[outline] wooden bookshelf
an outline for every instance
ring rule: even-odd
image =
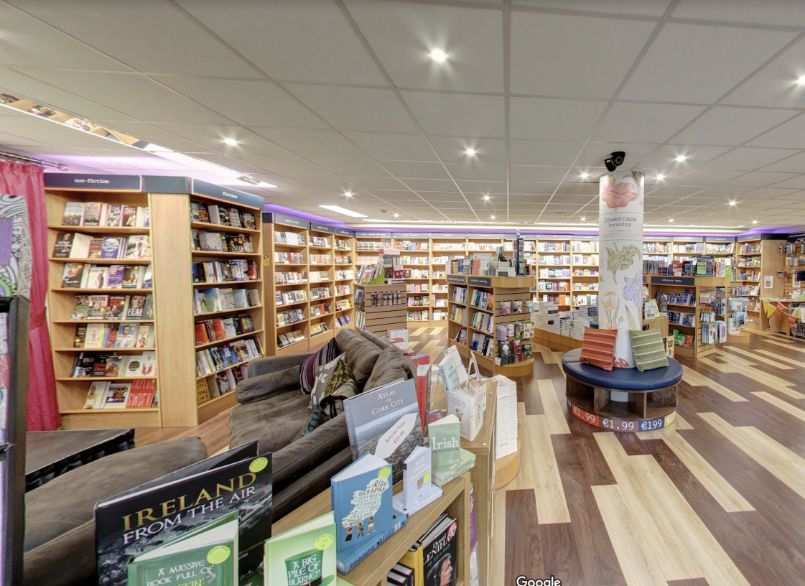
[[[406,286],[409,301],[423,301],[423,303],[408,306],[406,317],[409,326],[416,327],[427,327],[433,324],[433,308],[431,252],[430,234],[426,232],[420,233],[393,233],[392,246],[400,250],[401,262],[406,273],[410,270],[410,275],[406,277]]]
[[[263,214],[263,259],[265,274],[263,286],[264,296],[271,300],[265,315],[266,355],[282,355],[299,353],[317,349],[332,339],[341,327],[354,328],[354,288],[352,284],[355,269],[354,232],[278,213],[272,214]],[[302,292],[305,299],[280,305],[276,301],[277,293]],[[302,310],[302,320],[280,325],[278,315],[291,310]],[[304,339],[281,347],[279,336],[293,331],[300,331]],[[279,274],[298,273],[303,276],[303,282],[279,283]],[[276,256],[283,253],[302,255],[301,262],[279,263]],[[330,309],[316,315],[317,308],[325,304]],[[337,320],[346,316],[350,322],[340,326]],[[349,287],[349,293],[339,293],[336,287]],[[349,307],[340,310],[341,302],[347,302]],[[344,260],[336,264],[336,254]],[[316,332],[318,326],[327,330]],[[301,245],[290,241],[297,238]],[[336,247],[337,240],[345,244]]]
[[[571,248],[571,304],[573,308],[577,308],[597,304],[600,256],[598,236],[580,235],[572,237]],[[586,303],[579,303],[582,299]]]
[[[194,321],[192,263],[200,259],[258,259],[256,253],[194,253],[191,249],[191,226],[212,232],[249,233],[259,254],[259,231],[191,222],[191,200],[252,211],[258,224],[263,198],[243,192],[181,177],[119,176],[115,175],[46,174],[46,206],[48,218],[49,276],[49,313],[58,404],[64,429],[129,427],[194,426],[206,419],[196,402],[196,370]],[[95,236],[149,236],[151,259],[66,259],[53,256],[54,245],[60,231]],[[152,265],[153,288],[64,288],[61,281],[66,264],[73,262],[100,265]],[[73,377],[73,364],[80,353],[113,353],[128,356],[151,351],[156,353],[156,371],[153,376],[131,377]],[[157,400],[150,408],[82,409],[90,384],[95,381],[133,382],[138,379],[157,381]],[[131,226],[61,226],[64,210],[68,202],[97,202],[149,208],[149,225]],[[151,295],[153,315],[143,315],[144,319],[72,319],[76,295]],[[77,327],[100,323],[113,328],[125,323],[152,326],[154,343],[151,347],[94,349],[74,347]],[[262,328],[262,304],[258,307],[221,313],[248,312],[254,316],[258,339]],[[250,287],[246,282],[207,283],[207,287]],[[220,409],[209,412],[210,417],[224,409]]]
[[[353,286],[356,292],[356,299],[361,297],[358,291],[362,293],[362,300],[355,303],[356,327],[373,333],[384,334],[389,330],[396,329],[404,329],[408,326],[407,317],[407,293],[405,284],[373,285],[366,285],[355,282]],[[372,293],[382,294],[387,293],[399,293],[400,303],[392,305],[372,305]]]
[[[570,235],[539,235],[537,245],[538,268],[537,281],[537,300],[555,300],[561,311],[571,309],[572,301],[571,289],[572,259],[572,241]],[[555,276],[557,270],[563,271],[562,276],[550,278],[551,270]],[[563,275],[566,270],[567,276]]]

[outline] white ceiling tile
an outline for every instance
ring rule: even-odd
[[[303,175],[283,174],[283,176],[301,185],[317,189],[329,189],[336,190],[339,194],[351,189],[353,187],[346,181],[327,172],[321,171],[320,173],[312,172],[307,172]]]
[[[592,202],[598,202],[598,197],[589,195],[578,195],[556,194],[551,201],[552,204],[564,204],[580,206],[586,205]]]
[[[805,148],[805,116],[800,115],[748,142],[748,146],[767,147],[779,147],[801,149]]]
[[[708,0],[704,2],[697,0],[682,0],[673,12],[673,18],[685,18],[728,22],[779,25],[788,26],[805,25],[805,16],[799,3],[788,0],[765,0],[761,3],[757,3],[750,0]]]
[[[734,199],[734,197],[751,190],[752,188],[728,186],[716,186],[712,187],[709,187],[697,195],[697,198],[723,198]]]
[[[525,166],[510,166],[510,182],[521,183],[525,182],[529,183],[560,182],[568,171],[567,167],[526,166]]]
[[[3,3],[0,7],[0,21],[5,32],[0,38],[0,63],[15,66],[50,67],[78,67],[83,69],[117,71],[128,70],[125,66],[44,23],[16,8]],[[83,11],[76,8],[77,13]]]
[[[515,165],[531,165],[570,166],[584,143],[580,141],[544,141],[522,140],[510,140],[509,156],[510,164]]]
[[[482,165],[470,163],[447,163],[446,167],[455,180],[492,181],[506,181],[506,169],[505,165]]]
[[[457,180],[460,188],[466,194],[474,193],[475,194],[483,194],[490,195],[492,199],[506,198],[506,182],[491,181]]]
[[[363,177],[344,175],[343,178],[353,184],[362,189],[365,189],[373,192],[377,189],[389,190],[404,189],[404,187],[397,178],[389,177]]]
[[[636,142],[663,143],[676,133],[704,110],[704,107],[698,106],[671,104],[645,104],[618,102],[613,105],[596,132],[594,137],[595,141],[618,142]]]
[[[292,84],[285,84],[286,88],[313,111],[338,130],[351,130],[376,132],[415,133],[419,131],[407,111],[392,90],[367,88],[355,88],[324,85]],[[295,126],[291,123],[278,125]]]
[[[597,183],[570,182],[561,184],[556,191],[556,195],[584,195],[597,196],[599,192],[599,187]],[[554,191],[552,190],[547,193],[551,193]],[[553,187],[556,188],[555,184]]]
[[[114,121],[108,124],[109,130],[116,130],[123,133],[129,133],[133,136],[177,151],[184,152],[209,153],[212,149],[208,147],[181,136],[166,131],[154,126],[141,122],[119,121]],[[225,146],[221,142],[218,146]]]
[[[775,184],[775,187],[784,188],[788,188],[805,189],[805,175],[800,175],[800,176]]]
[[[521,194],[528,195],[532,194],[547,195],[553,194],[557,187],[557,182],[510,182],[509,187],[509,194]]]
[[[94,148],[99,149],[120,147],[126,150],[134,150],[94,134],[82,132],[67,126],[54,123],[45,119],[19,112],[8,110],[12,115],[2,117],[2,130],[9,134],[24,138],[29,137],[41,142],[45,145],[72,148]],[[42,154],[46,154],[48,146],[44,146]]]
[[[720,147],[689,145],[663,145],[641,161],[639,167],[646,170],[664,174],[671,178],[677,178],[680,174],[685,173],[694,168],[698,167],[728,151],[730,147]],[[685,160],[680,162],[675,159],[680,156],[686,156]]]
[[[629,15],[654,16],[658,17],[663,15],[672,0],[609,0],[605,3],[598,0],[575,0],[571,2],[564,0],[512,0],[512,6],[528,6],[557,9]]]
[[[426,192],[425,191],[418,193],[422,198],[428,201],[435,202],[465,202],[465,198],[458,192]]]
[[[327,173],[314,164],[298,156],[282,156],[266,155],[245,153],[238,155],[238,158],[246,162],[266,170],[283,176],[292,175],[302,175],[306,173],[317,175]]]
[[[624,162],[624,167],[633,167],[637,165],[648,155],[659,147],[659,144],[637,143],[589,142],[577,160],[576,165],[581,168],[585,168],[592,176],[592,170],[596,168],[603,167],[605,159],[610,157],[612,152],[621,151],[627,153]]]
[[[793,39],[797,33],[740,28],[679,24],[671,22],[664,26],[619,96],[624,99],[655,101],[697,103],[713,103]]]
[[[453,163],[506,164],[506,155],[505,140],[486,138],[482,139],[430,136],[428,138],[443,161]],[[468,149],[476,150],[474,155],[466,154]]]
[[[342,176],[351,175],[365,177],[385,177],[390,178],[389,174],[371,159],[347,159],[327,157],[309,157],[310,161],[337,175]]]
[[[586,140],[607,104],[603,101],[592,101],[547,99],[512,97],[510,101],[510,133],[512,138],[547,140]]]
[[[772,164],[763,169],[764,171],[773,172],[798,172],[800,173],[805,172],[805,153],[801,153]]]
[[[738,176],[743,174],[742,172],[714,170],[694,169],[673,182],[678,185],[707,186],[725,182]]]
[[[679,134],[674,137],[674,143],[691,144],[724,145],[732,146],[741,144],[781,123],[795,115],[795,111],[753,108],[721,107],[717,106],[708,111]]]
[[[260,173],[264,171],[261,167],[257,167],[236,158],[220,154],[198,154],[197,157],[236,171],[249,174]]]
[[[394,161],[381,161],[380,163],[393,175],[402,179],[412,178],[425,179],[449,179],[448,175],[441,163],[428,163],[416,162]]]
[[[367,156],[336,131],[313,129],[259,127],[250,127],[259,134],[299,155],[306,156],[318,156],[348,158],[364,158]]]
[[[41,142],[4,132],[0,132],[0,143],[3,147],[28,146],[36,147],[40,150],[50,152],[52,147]]]
[[[346,0],[347,8],[397,87],[462,91],[503,92],[503,40],[502,11],[492,10],[391,2],[376,2],[372,0]],[[447,63],[439,64],[432,61],[428,55],[435,47],[444,50],[448,56]]]
[[[345,131],[343,134],[371,157],[377,159],[409,161],[437,161],[436,156],[428,145],[427,141],[420,135],[357,132]]]
[[[699,168],[714,169],[752,171],[760,168],[795,154],[800,151],[784,149],[752,148],[743,148],[739,147],[706,163],[702,164]]]
[[[505,138],[505,106],[503,97],[491,96],[404,91],[402,94],[421,126],[427,134],[461,137],[480,137]]]
[[[404,179],[403,181],[409,188],[418,192],[431,191],[459,191],[454,182],[448,179],[424,179],[414,178],[412,179]]]
[[[174,89],[180,93],[208,107],[234,122],[245,125],[298,127],[305,128],[327,128],[327,124],[290,95],[277,84],[265,81],[250,81],[210,79],[197,79],[185,77],[155,76],[158,81]]]
[[[768,187],[751,191],[750,191],[741,195],[738,199],[739,201],[748,200],[757,200],[761,203],[765,204],[769,200],[783,196],[788,196],[799,191],[795,189],[784,189],[773,187]]]
[[[544,194],[511,194],[509,197],[510,204],[527,205],[535,205],[544,206],[550,199],[550,195]]]
[[[258,77],[259,73],[201,28],[174,6],[161,0],[141,0],[134,2],[123,0],[105,1],[95,6],[55,0],[11,0],[14,4],[65,33],[139,71],[195,75],[216,75],[234,77]],[[75,67],[84,67],[77,64],[70,64]]]
[[[205,0],[176,0],[179,4],[241,54],[277,81],[320,82],[346,84],[386,85],[384,78],[334,2],[302,2],[291,0],[276,0],[269,2],[218,3]]]
[[[805,41],[799,41],[737,88],[721,102],[726,104],[799,108],[805,107],[805,87],[796,84],[798,78],[805,74],[803,63],[805,59]]]
[[[25,74],[90,100],[98,102],[141,121],[152,122],[180,122],[202,124],[208,123],[213,124],[228,122],[225,118],[192,101],[173,92],[144,77],[128,74],[63,71],[47,69],[20,70]]]
[[[511,19],[511,93],[572,98],[610,98],[618,87],[656,25],[652,22],[642,22],[574,16],[521,12]],[[541,58],[548,55],[562,58]]]
[[[729,185],[744,187],[765,187],[795,177],[797,173],[778,173],[756,172],[751,172],[727,181],[726,183]]]
[[[158,130],[154,133],[146,128],[152,127],[143,123],[114,123],[124,131],[128,129],[137,136],[141,136],[138,132],[142,129],[142,138],[153,139],[158,145],[163,138],[167,139],[174,134],[200,144],[207,148],[242,158],[242,155],[292,155],[292,152],[241,126],[233,125],[204,125],[160,123],[154,124]],[[224,143],[224,138],[233,138],[238,141],[239,145],[229,146]],[[173,149],[170,144],[165,145]]]

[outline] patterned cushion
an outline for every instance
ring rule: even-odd
[[[603,369],[608,371],[612,370],[614,362],[614,351],[617,335],[617,330],[605,330],[586,328],[584,332],[583,340],[580,358],[581,362],[589,364]]]
[[[665,345],[659,328],[652,328],[644,331],[639,330],[629,331],[631,341],[634,360],[637,369],[642,372],[648,370],[665,367],[669,365],[665,351]]]
[[[306,394],[310,394],[314,387],[316,380],[316,375],[320,367],[334,360],[338,353],[338,347],[334,338],[323,347],[320,350],[304,360],[301,365],[300,380],[301,393]]]

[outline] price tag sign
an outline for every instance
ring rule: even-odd
[[[676,413],[672,413],[667,416],[657,418],[641,420],[627,420],[609,417],[605,417],[587,412],[587,411],[573,404],[568,399],[567,404],[574,416],[587,423],[595,426],[613,431],[624,432],[633,432],[652,431],[664,428],[672,423],[675,419]]]

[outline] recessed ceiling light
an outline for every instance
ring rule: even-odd
[[[674,222],[674,219],[673,218],[669,218],[669,222],[672,223]]]
[[[399,213],[395,213],[393,214],[395,218],[399,217]]]
[[[343,194],[347,197],[352,197],[353,195],[351,191],[347,191]]]
[[[361,218],[366,218],[367,216],[363,214],[346,209],[339,206],[329,205],[320,205],[319,207],[338,213],[352,217]]]
[[[226,144],[230,146],[237,146],[239,143],[236,139],[232,138],[224,138],[223,141]]]
[[[483,198],[485,201],[489,201],[490,200],[490,196],[488,195],[484,195]]]
[[[662,174],[658,174],[656,177],[657,180],[660,181],[664,180],[664,175]]]
[[[797,83],[799,85],[805,85],[805,76],[802,76],[798,78]]]
[[[737,202],[733,200],[734,201],[730,201],[729,204],[731,206],[735,206]]]
[[[585,217],[581,217],[581,221],[585,221],[586,219]]]
[[[496,218],[494,217],[496,216],[492,215],[489,217],[493,220]]]
[[[477,152],[474,148],[467,148],[466,151],[465,151],[468,156],[475,156]]]
[[[581,174],[581,178],[583,179],[587,179],[589,177],[589,173],[585,172],[582,172]]]
[[[447,54],[441,49],[433,49],[430,53],[431,59],[437,63],[444,63],[447,59]]]
[[[757,224],[758,222],[757,220],[753,220],[752,222],[753,224]]]
[[[680,155],[676,157],[676,161],[679,162],[684,162],[687,158],[687,156],[685,155]]]

